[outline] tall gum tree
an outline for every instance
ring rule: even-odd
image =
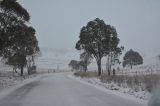
[[[79,39],[76,44],[76,49],[79,50],[85,50],[89,52],[89,53],[93,55],[93,56],[96,60],[98,68],[98,74],[100,77],[101,73],[101,61],[104,56],[109,55],[109,53],[117,48],[119,41],[118,37],[117,39],[117,34],[115,28],[110,25],[106,25],[104,21],[98,18],[94,19],[96,20],[90,21],[88,22],[86,26],[82,27],[80,32]],[[117,44],[114,45],[114,43],[115,43]],[[115,39],[117,40],[112,40]],[[111,42],[112,44],[110,44]]]
[[[21,6],[17,1],[18,0],[1,0],[0,5],[0,56],[8,62],[5,63],[8,63],[10,65],[15,65],[20,67],[21,71],[21,75],[23,75],[23,69],[25,66],[27,62],[25,61],[27,61],[26,57],[30,56],[33,57],[40,51],[38,46],[38,42],[35,35],[35,29],[26,25],[29,21],[30,20],[30,16],[26,9]]]

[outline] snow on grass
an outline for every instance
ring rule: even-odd
[[[4,77],[0,76],[0,91],[6,88],[8,88],[12,86],[16,85],[23,82],[24,81],[28,79],[30,79],[36,76],[37,75],[32,75],[28,76],[24,76],[26,77],[22,76],[2,76]]]
[[[3,88],[7,88],[16,84],[20,81],[14,77],[0,77],[0,90],[5,89]]]
[[[1,88],[4,88],[2,89],[0,89],[0,98],[2,98],[7,95],[14,91],[15,90],[25,85],[26,84],[27,84],[36,80],[39,78],[40,78],[41,75],[32,75],[30,76],[25,78],[25,79],[21,77],[15,78],[3,78],[3,81],[1,81],[4,85],[3,86],[1,85],[0,84]]]
[[[147,103],[151,95],[149,95],[151,94],[145,91],[138,91],[136,92],[130,88],[126,88],[120,87],[116,84],[114,83],[113,82],[108,84],[106,83],[100,82],[102,81],[98,78],[94,78],[96,77],[89,78],[83,77],[83,78],[75,76],[76,75],[72,75],[68,77],[75,79],[80,82],[86,84],[90,85],[91,86],[96,87],[96,88],[108,93],[113,94],[117,96],[122,97],[126,99],[133,100],[131,101],[139,102],[139,103],[147,105]]]

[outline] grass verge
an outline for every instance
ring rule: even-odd
[[[89,78],[96,77],[98,76],[97,72],[89,71],[86,72],[82,71],[78,71],[74,73],[75,76],[82,77],[82,78],[85,77]]]

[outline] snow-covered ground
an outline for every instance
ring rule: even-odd
[[[40,76],[34,75],[30,75],[32,76],[28,77],[25,79],[21,77],[17,78],[18,79],[14,78],[13,78],[9,80],[6,79],[8,78],[4,78],[2,82],[6,84],[5,85],[1,87],[0,92],[0,99],[4,97],[12,92],[13,92],[17,89],[23,86],[36,80],[41,76],[39,75]]]
[[[47,74],[43,74],[42,76],[30,79],[24,82],[13,88],[13,87],[8,91],[0,92],[0,106],[146,106],[146,102],[141,102],[129,97],[130,98],[124,98],[122,97],[123,95],[120,96],[113,92],[107,91],[108,92],[101,90],[103,89],[98,89],[87,84],[81,83],[73,78],[67,77],[72,74],[66,73],[62,72],[64,73]]]
[[[130,97],[135,98],[141,101],[148,101],[150,98],[152,94],[147,91],[146,89],[141,89],[144,87],[140,87],[140,89],[138,90],[133,89],[134,87],[132,88],[127,86],[120,86],[112,81],[108,83],[104,82],[104,83],[98,78],[88,78],[82,77],[84,78],[78,77],[73,75],[72,77],[75,79],[79,80],[79,81],[87,83],[92,85],[98,87],[102,88],[108,91],[108,90],[117,94],[124,95],[126,95],[126,97]],[[116,75],[131,76],[145,76],[149,75],[150,77],[152,74],[154,78],[154,75],[159,75],[160,73],[160,61],[156,58],[158,57],[153,57],[151,58],[145,59],[145,63],[143,65],[135,66],[131,70],[130,67],[123,68],[121,65],[114,66],[114,67],[116,70]],[[102,71],[103,73],[107,73],[106,69],[105,68],[105,64],[102,64]],[[90,70],[95,72],[97,70],[92,70],[94,69]],[[142,85],[146,86],[143,84],[142,84]],[[119,82],[122,83],[124,82]],[[96,67],[96,64],[95,65]]]
[[[0,76],[0,92],[2,90],[10,87],[21,83],[25,81],[25,80],[32,79],[32,78],[38,76],[36,74],[34,75],[26,76],[20,77],[22,76]]]
[[[136,92],[133,90],[129,88],[124,88],[120,87],[117,85],[113,83],[108,83],[110,84],[104,83],[102,83],[99,78],[84,78],[83,76],[83,78],[75,76],[76,75],[71,75],[73,76],[68,76],[83,83],[85,83],[95,87],[104,91],[109,92],[112,94],[114,94],[118,96],[131,99],[135,101],[137,101],[141,103],[145,103],[146,104],[150,98],[151,96],[151,94],[145,91],[140,91]]]
[[[9,66],[2,63],[0,63],[0,91],[2,91],[4,89],[8,88],[12,86],[14,86],[23,82],[28,79],[30,79],[36,76],[37,75],[32,75],[28,76],[26,75],[24,76],[22,77],[18,74],[21,74],[19,72],[17,73],[13,72],[13,71],[12,67]],[[23,71],[25,71],[25,75],[26,73],[26,69]]]

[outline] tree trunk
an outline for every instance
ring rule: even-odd
[[[87,69],[87,65],[84,66],[84,70],[86,73]]]
[[[28,67],[28,75],[30,75],[31,71],[31,67]]]
[[[30,64],[27,64],[27,67],[28,75],[30,75],[30,66],[31,68]]]
[[[23,76],[23,71],[24,65],[21,65],[21,76]]]
[[[99,59],[98,61],[97,59],[98,71],[98,76],[102,75],[101,74],[101,59]]]
[[[101,66],[102,65],[98,64],[98,76],[102,75],[101,74]]]
[[[110,60],[110,72],[111,74],[112,66],[112,51],[111,53],[110,57],[111,55]]]
[[[110,72],[108,74],[110,77],[111,73],[111,63],[109,64],[109,68],[108,72]]]
[[[113,69],[113,76],[117,75],[116,74],[116,72],[114,68]]]
[[[110,55],[108,55],[108,62],[107,66],[108,64],[107,69],[108,67],[107,71],[108,69],[108,76],[110,76],[111,72],[111,64]]]
[[[110,70],[108,68],[108,76],[110,76]]]
[[[84,61],[84,63],[83,68],[86,73],[87,70],[87,61]]]

